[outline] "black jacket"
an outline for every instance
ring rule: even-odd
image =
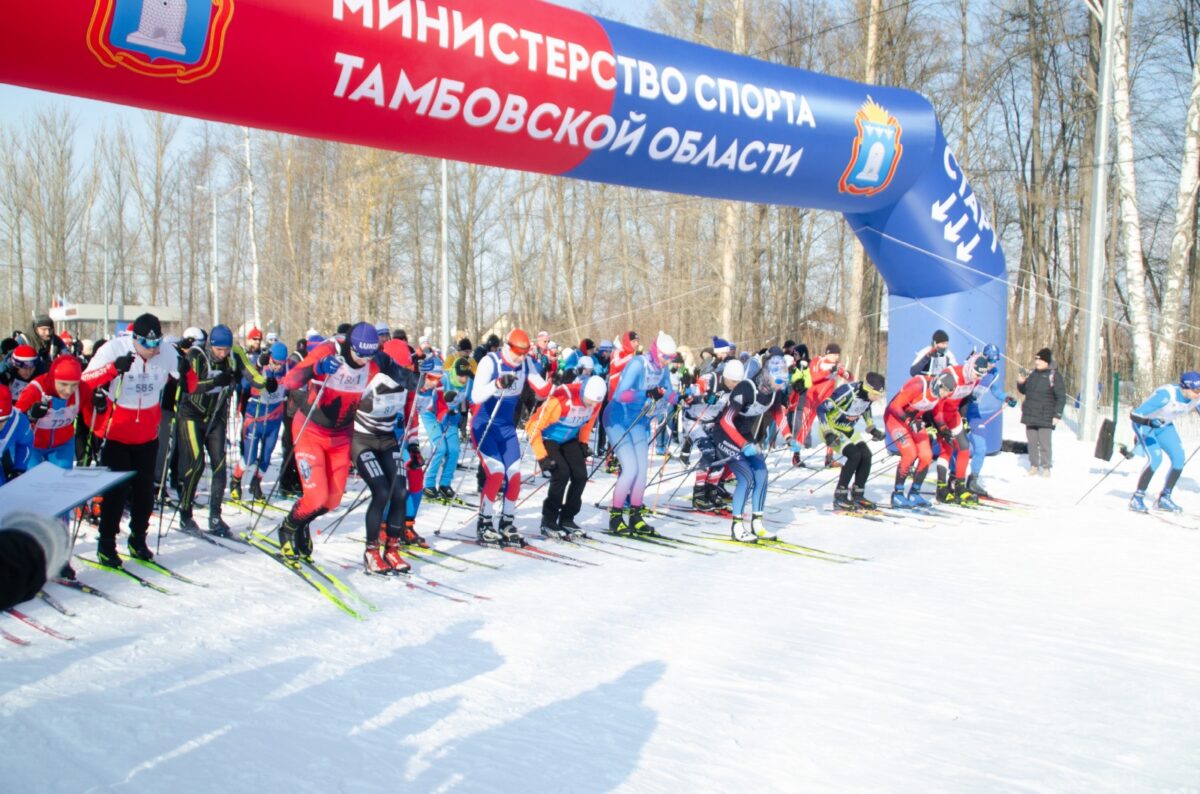
[[[1066,389],[1061,374],[1052,366],[1044,370],[1033,370],[1024,383],[1018,383],[1017,390],[1026,397],[1022,405],[1021,424],[1036,428],[1053,428],[1053,419],[1061,419],[1066,399]]]

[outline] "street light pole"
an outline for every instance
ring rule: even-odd
[[[449,279],[448,254],[448,162],[443,158],[441,165],[441,290],[441,339],[443,355],[448,357],[451,343],[450,334],[448,284]]]
[[[219,281],[217,273],[217,196],[215,191],[210,191],[211,199],[211,239],[210,262],[210,284],[212,303],[212,326],[219,324]]]

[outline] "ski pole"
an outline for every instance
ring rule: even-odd
[[[198,439],[199,445],[192,469],[185,473],[184,492],[180,494],[180,500],[175,507],[171,518],[168,523],[168,527],[175,522],[179,511],[184,501],[194,503],[195,495],[204,466],[205,443],[216,419],[220,414],[228,393],[228,387],[221,387],[213,414],[206,423],[203,435]],[[223,456],[220,461],[210,461],[214,475],[225,462]],[[156,544],[156,554],[162,537],[162,511],[160,511],[159,522],[159,535]],[[212,500],[222,498],[224,494],[216,494],[214,489],[210,494],[210,511]]]
[[[411,402],[409,406],[409,414],[406,418],[404,428],[401,439],[407,439],[412,429],[414,421],[419,417],[419,410],[417,407],[417,393],[415,388],[410,390],[411,398]],[[391,503],[393,497],[397,482],[402,476],[407,478],[407,469],[402,469],[398,466],[395,475],[389,485],[389,490],[387,498],[384,503],[385,515],[385,521],[390,513]],[[328,541],[328,535],[322,542]],[[342,516],[348,515],[349,511]],[[407,492],[407,482],[406,484],[406,494]]]
[[[494,394],[495,403],[484,429],[474,444],[477,453],[481,459],[480,465],[483,466],[481,447],[498,413],[500,407],[503,402],[503,398]],[[434,533],[440,536],[450,509],[444,511],[442,519]],[[465,471],[459,477],[455,493],[461,488],[461,481],[465,475]],[[482,511],[482,500],[487,497],[481,490],[480,499],[480,510]],[[460,528],[467,525],[470,521],[470,519],[460,524]]]
[[[313,414],[320,402],[321,397],[328,383],[328,376],[322,380],[316,395],[313,399],[299,430],[296,434],[290,452],[294,460],[296,452],[296,447],[309,423]],[[270,503],[278,487],[281,478],[277,477],[263,505],[257,514],[249,534],[254,535],[258,525],[265,513],[267,503]]]
[[[176,410],[172,412],[171,420],[168,427],[169,431],[167,442],[167,450],[157,500],[159,514],[155,554],[159,552],[163,530],[163,520],[166,486],[169,474],[171,459],[174,449],[175,429],[178,416],[178,400],[182,384],[177,382],[175,399],[176,403]]]
[[[333,523],[326,527],[321,531],[323,535],[322,543],[328,542],[329,538],[334,534],[341,523],[368,498],[368,484],[364,481],[363,486],[347,508],[343,512]]]

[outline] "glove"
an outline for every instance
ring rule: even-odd
[[[506,390],[511,388],[516,381],[516,375],[510,372],[506,372],[497,377],[496,382],[499,389]]]
[[[178,378],[181,382],[185,380],[189,371],[191,370],[191,366],[190,362],[186,356],[181,355],[177,357],[178,366],[177,371]]]
[[[49,406],[43,402],[39,401],[33,404],[28,411],[28,417],[33,420],[38,420],[46,416],[49,411]]]
[[[1018,402],[1016,398],[1008,395],[1005,399],[1005,404],[1009,407],[1016,407]]]
[[[868,431],[873,441],[882,441],[885,437],[885,433],[877,427],[871,427]]]
[[[923,420],[918,416],[909,420],[908,425],[909,429],[914,433],[920,433],[925,427]]]
[[[1163,427],[1165,423],[1160,418],[1155,418],[1150,420],[1149,424],[1151,428],[1157,429]]]
[[[704,401],[706,405],[712,405],[716,403],[718,399],[718,396],[715,391],[711,391],[705,395]]]
[[[419,444],[415,443],[409,443],[407,449],[409,454],[408,469],[420,469],[424,467],[424,462],[420,452]]]
[[[748,443],[741,448],[742,455],[748,458],[757,457],[760,453],[758,446],[753,443]]]
[[[133,353],[128,353],[116,358],[113,363],[114,367],[118,373],[123,374],[128,372],[132,366],[134,355]]]
[[[645,394],[648,399],[655,400],[661,399],[665,394],[665,390],[661,387],[654,387],[646,390]]]
[[[264,387],[267,393],[272,394],[278,390],[278,380],[273,376],[268,376],[265,380]]]
[[[192,347],[194,340],[190,337],[184,337],[176,346],[176,350],[181,353],[186,351]]]
[[[9,370],[0,371],[0,383],[6,386],[11,385],[15,377],[13,371]]]
[[[317,373],[326,376],[333,376],[344,363],[340,356],[332,355],[328,355],[319,360],[316,365],[315,369]]]
[[[557,466],[557,461],[552,458],[546,457],[538,460],[538,464],[542,472],[553,473]]]
[[[823,439],[827,447],[833,447],[836,441],[836,437],[834,433],[830,432],[824,434]]]
[[[953,435],[949,427],[945,426],[937,427],[937,438],[942,442],[947,444],[951,443]]]
[[[458,392],[453,390],[449,390],[444,392],[443,396],[445,403],[452,403],[456,400],[458,396]]]
[[[106,411],[108,406],[106,396],[100,391],[93,392],[92,401],[93,410],[97,413],[102,413]]]
[[[211,376],[211,383],[215,386],[222,388],[228,386],[232,381],[232,376],[230,372],[226,370],[218,370]]]

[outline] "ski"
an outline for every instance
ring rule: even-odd
[[[73,641],[74,637],[63,634],[20,611],[15,608],[10,608],[5,610],[11,617],[24,623],[32,628],[62,641]]]
[[[55,578],[51,580],[57,584],[77,591],[81,593],[97,597],[123,607],[137,609],[142,608],[142,605],[123,601],[103,591],[89,585],[73,579]]]
[[[736,540],[729,536],[722,536],[715,533],[706,532],[701,535],[687,535],[691,537],[697,537],[712,542],[722,543],[742,547],[753,548],[785,555],[815,559],[840,564],[849,564],[851,560],[787,548],[773,543],[764,543],[760,541],[745,542]]]
[[[30,646],[32,643],[29,641],[12,634],[6,630],[0,628],[0,637],[9,642],[22,647]]]
[[[418,589],[460,603],[470,603],[467,599],[484,600],[492,600],[491,597],[482,595],[443,583],[411,572],[398,572],[376,573],[369,572],[364,569],[361,563],[347,564],[347,567],[356,568],[363,571],[366,575],[378,577],[401,579],[411,589]],[[460,598],[450,595],[451,591],[467,598]],[[444,590],[450,592],[438,592]]]
[[[471,504],[456,496],[451,499],[447,499],[440,497],[426,497],[422,496],[422,504],[430,503],[474,511],[478,511],[480,505],[476,504]]]
[[[230,505],[238,508],[250,513],[256,517],[266,510],[271,510],[285,515],[289,513],[290,509],[264,501],[245,502],[240,500],[226,499],[223,504]]]
[[[429,551],[421,547],[409,547],[405,546],[404,550],[407,556],[419,562],[443,568],[460,573],[465,573],[470,569],[464,565],[458,565],[439,558],[437,555],[429,554],[423,554],[422,551]]]
[[[668,557],[674,557],[675,555],[667,551],[660,551],[646,547],[647,546],[640,547],[617,542],[612,540],[601,539],[588,534],[585,534],[581,541],[588,545],[594,544],[611,546],[653,556]]]
[[[57,599],[50,595],[44,590],[38,592],[37,597],[59,613],[69,617],[77,617],[76,613],[70,610]]]
[[[588,548],[590,544],[584,543],[582,538],[578,540],[547,535],[544,533],[540,533],[540,537],[548,541],[566,544],[582,548]],[[600,553],[641,562],[645,559],[630,555],[624,554],[608,549],[596,547],[592,547],[592,550]]]
[[[225,545],[205,531],[196,529],[197,530],[181,527],[177,527],[178,531],[208,543],[222,549],[233,553],[244,554],[244,550]]]
[[[1147,515],[1173,527],[1191,530],[1195,530],[1199,528],[1195,523],[1190,523],[1181,517],[1181,514],[1155,510],[1152,510],[1145,513],[1139,513],[1139,511],[1130,511],[1136,514]]]
[[[821,507],[816,511],[822,514],[839,516],[849,518],[857,518],[882,523],[886,523],[886,519],[881,513],[870,511],[866,511],[855,509],[844,509],[828,507]]]
[[[301,558],[297,562],[312,572],[323,578],[341,594],[359,602],[371,611],[378,611],[378,607],[340,579],[327,571],[313,560]],[[249,538],[265,544],[279,552],[280,544],[274,539],[260,533],[253,532]]]
[[[624,533],[616,533],[609,530],[601,530],[601,533],[613,537],[632,540],[674,550],[697,554],[704,556],[716,556],[717,551],[703,547],[698,544],[688,543],[682,546],[679,540],[669,541],[663,536],[657,534],[651,535]]]
[[[199,582],[189,578],[153,560],[145,560],[130,555],[127,559],[156,572],[184,583],[207,588],[208,584]]]
[[[586,560],[550,550],[539,546],[535,546],[523,538],[523,543],[522,548],[526,549],[535,553],[540,554],[559,559],[567,560],[580,565],[595,566],[601,565],[601,563]]]
[[[541,554],[528,550],[525,546],[520,547],[483,542],[477,539],[462,535],[455,535],[453,538],[461,542],[481,547],[518,555],[551,563],[559,564],[579,569],[584,566],[563,559]]]
[[[260,551],[299,577],[343,612],[359,620],[365,620],[364,616],[347,603],[325,585],[320,578],[316,577],[297,562],[285,558],[276,548],[259,542],[248,534],[241,534],[247,544]]]
[[[450,591],[477,600],[492,600],[490,596],[486,596],[462,589],[439,581],[426,578],[409,572],[400,574],[401,578],[411,579],[421,584],[434,588],[438,588]]]
[[[96,560],[78,555],[76,555],[77,559],[99,570],[105,571],[134,580],[142,586],[156,591],[166,595],[175,595],[177,594],[128,570],[123,567],[114,567],[105,565]]]
[[[793,543],[789,541],[764,539],[760,538],[758,543],[782,547],[790,549],[833,557],[850,561],[869,561],[869,558],[842,553],[814,547],[809,547],[804,545]]]
[[[408,589],[423,592],[450,600],[459,603],[470,603],[465,599],[459,598],[427,587],[415,581],[410,580],[406,574],[394,571],[382,572],[374,572],[366,570],[360,563],[345,563],[343,567],[356,570],[373,579],[400,580]]]

